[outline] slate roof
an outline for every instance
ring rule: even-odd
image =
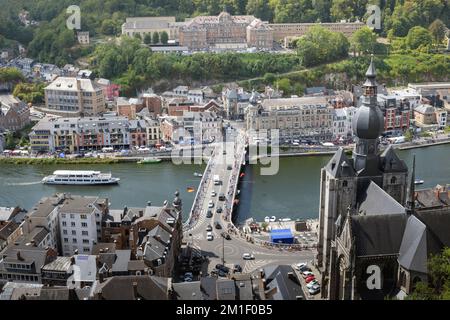
[[[128,261],[127,266],[128,271],[139,271],[144,270],[148,267],[144,264],[146,263],[142,260],[130,260],[132,261]]]
[[[359,205],[358,210],[360,214],[365,215],[383,215],[398,214],[402,214],[406,213],[406,209],[393,198],[386,192],[375,183],[371,181],[365,190],[358,193],[357,198],[357,202]]]
[[[170,286],[170,278],[163,278],[152,276],[119,276],[106,279],[103,283],[99,283],[96,289],[96,293],[101,293],[101,299],[108,300],[134,300],[138,298],[146,300],[168,300],[168,289]],[[134,292],[133,283],[137,283],[137,292],[138,296],[136,297]]]
[[[127,272],[128,270],[128,263],[130,262],[131,254],[131,250],[116,250],[115,255],[116,253],[116,259],[113,265],[112,266],[112,272]]]
[[[385,215],[351,216],[351,226],[352,234],[355,238],[356,244],[356,256],[389,255],[394,255],[398,254],[402,240],[403,233],[406,227],[407,215],[405,214],[387,214]]]
[[[291,266],[285,265],[281,265],[277,266],[268,266],[264,267],[264,270],[266,282],[268,288],[267,291],[273,289],[275,286],[277,289],[276,293],[269,300],[297,300],[297,296],[301,296],[304,297],[303,291],[300,286],[299,282],[295,281],[289,277],[288,273],[292,272],[295,278],[295,274]]]
[[[427,247],[426,226],[418,219],[414,216],[410,216],[407,222],[400,249],[398,261],[401,266],[408,270],[427,273]]]
[[[400,159],[394,150],[392,146],[393,145],[389,145],[380,156],[381,160],[380,162],[382,171],[385,172],[407,172],[408,168],[403,160]]]
[[[165,229],[158,225],[158,226],[149,231],[148,235],[156,239],[156,238],[158,235],[161,239],[162,243],[166,244],[170,241],[171,237],[171,234],[165,230]]]
[[[165,246],[155,239],[153,238],[148,238],[147,242],[145,243],[144,252],[144,256],[145,260],[152,261],[162,257],[164,253]]]
[[[42,268],[43,271],[55,271],[68,272],[70,269],[72,263],[71,262],[71,257],[58,256],[56,259],[51,262],[46,264]]]
[[[353,167],[352,162],[347,156],[343,148],[339,148],[331,159],[325,167],[328,172],[332,174],[332,176],[336,178],[345,177],[354,177],[356,173]]]
[[[208,300],[201,288],[200,281],[192,281],[194,282],[189,282],[173,283],[172,285],[174,293],[174,296],[175,300]]]
[[[19,226],[18,224],[12,221],[8,221],[4,226],[0,226],[0,239],[8,240],[6,239],[13,234]]]

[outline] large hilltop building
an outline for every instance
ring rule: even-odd
[[[414,169],[412,175],[408,194],[408,168],[391,147],[380,153],[379,148],[379,137],[383,130],[384,122],[382,113],[377,103],[377,88],[375,67],[372,61],[367,71],[362,103],[354,117],[352,126],[356,137],[356,144],[351,158],[340,148],[321,172],[320,215],[317,267],[322,275],[322,298],[331,299],[382,299],[390,294],[401,298],[411,293],[417,281],[427,281],[427,259],[431,254],[435,254],[450,244],[448,228],[442,227],[450,225],[450,205],[448,188],[439,186],[432,192],[414,190]],[[379,267],[380,287],[372,288],[366,284],[373,272]]]
[[[193,51],[204,50],[240,50],[248,48],[255,48],[259,50],[271,50],[274,46],[274,40],[286,46],[293,39],[305,35],[312,26],[319,25],[332,31],[341,32],[348,37],[366,24],[361,22],[315,23],[271,23],[259,19],[251,15],[231,15],[227,12],[222,12],[217,16],[199,16],[187,19],[182,22],[176,22],[175,17],[129,17],[122,26],[122,34],[132,36],[139,33],[142,38],[147,34],[166,31],[170,39],[179,42],[180,48],[186,48]]]

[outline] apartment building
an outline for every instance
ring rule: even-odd
[[[9,130],[13,131],[20,130],[30,122],[30,111],[27,105],[19,99],[11,95],[0,95],[0,130]]]
[[[58,210],[61,242],[61,251],[64,256],[70,256],[77,252],[81,254],[90,254],[93,246],[101,240],[101,222],[108,209],[108,199],[96,197],[79,196],[67,195],[64,202]]]
[[[106,111],[105,98],[103,88],[90,79],[84,79],[72,77],[59,77],[45,88],[45,111],[59,115],[68,117],[89,116],[99,115]]]
[[[130,123],[127,118],[113,116],[111,117],[95,117],[73,118],[45,118],[39,121],[32,129],[30,135],[31,148],[33,152],[53,152],[57,150],[74,152],[90,150],[100,150],[104,147],[112,147],[116,149],[129,148],[130,144]]]
[[[333,122],[334,108],[330,105],[325,97],[303,97],[299,98],[268,99],[257,105],[255,104],[248,107],[246,113],[246,124],[247,130],[256,130],[254,131],[278,129],[280,138],[285,139],[304,138],[319,141],[328,141],[332,139],[333,135]]]

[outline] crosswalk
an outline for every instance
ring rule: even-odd
[[[275,260],[267,259],[259,259],[255,260],[252,260],[246,261],[244,266],[243,269],[243,273],[249,273],[254,271],[264,266],[275,262]]]

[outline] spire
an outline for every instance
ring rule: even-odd
[[[365,74],[367,78],[375,78],[376,76],[376,70],[374,64],[373,57],[373,53],[371,56],[371,61],[369,66]]]
[[[413,155],[413,161],[411,177],[409,189],[409,191],[407,203],[407,210],[408,214],[413,214],[415,210],[415,155]]]

